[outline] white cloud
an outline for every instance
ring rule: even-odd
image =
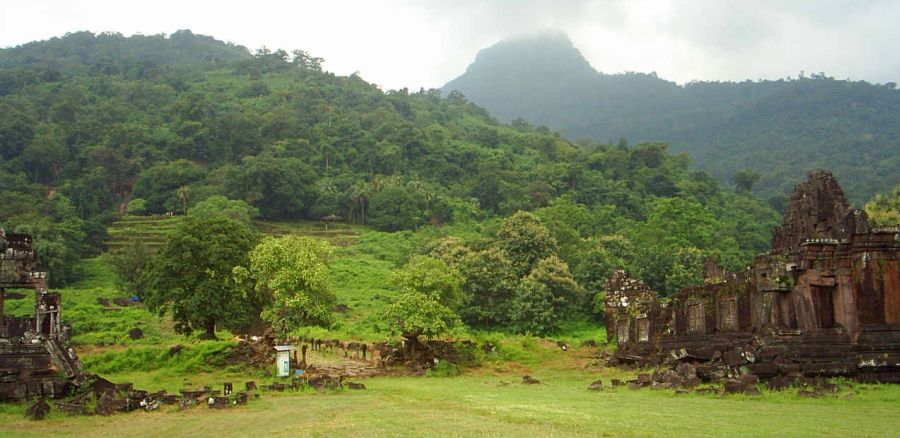
[[[153,34],[185,29],[247,46],[305,50],[326,60],[326,68],[341,75],[359,71],[363,78],[389,88],[438,87],[462,72],[478,50],[510,35],[546,28],[556,28],[566,31],[595,68],[610,73],[625,71],[655,71],[662,77],[680,82],[696,79],[735,80],[794,76],[801,70],[879,82],[900,80],[900,25],[900,1],[845,2],[834,0],[753,1],[705,0],[684,1],[668,0],[493,0],[282,1],[260,0],[249,2],[204,1],[4,0],[0,5],[0,46],[6,47],[81,30]]]

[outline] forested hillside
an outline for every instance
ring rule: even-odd
[[[444,92],[458,91],[505,122],[520,118],[561,130],[570,139],[590,138],[604,142],[625,138],[632,142],[666,141],[675,152],[688,152],[694,164],[712,174],[720,182],[730,182],[734,174],[746,168],[759,175],[754,190],[780,208],[785,196],[810,169],[825,168],[834,171],[853,202],[860,206],[876,192],[887,192],[900,182],[900,94],[893,83],[878,85],[860,81],[838,80],[819,73],[779,80],[732,82],[692,82],[681,86],[650,73],[602,74],[593,69],[563,33],[546,33],[503,41],[480,52],[464,74],[445,85]]]
[[[628,268],[663,292],[697,281],[703,260],[710,255],[734,270],[768,246],[769,227],[777,222],[778,213],[752,196],[724,189],[706,173],[690,170],[686,155],[671,155],[664,144],[572,143],[555,133],[523,123],[504,125],[458,94],[443,98],[438,90],[384,91],[356,76],[342,77],[321,70],[321,60],[306,53],[262,50],[252,54],[243,49],[183,31],[168,37],[130,37],[81,33],[0,51],[0,223],[8,229],[35,233],[42,261],[57,286],[77,277],[74,260],[104,250],[107,225],[127,211],[133,214],[183,213],[214,194],[248,202],[267,220],[319,219],[330,215],[387,231],[433,227],[451,223],[468,230],[460,246],[487,258],[503,219],[520,210],[532,211],[551,235],[547,245],[584,288],[595,292],[610,268]]]

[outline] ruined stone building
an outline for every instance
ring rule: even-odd
[[[65,346],[70,331],[60,318],[60,294],[47,291],[46,285],[46,273],[36,271],[37,257],[31,236],[23,234],[7,234],[0,228],[0,400],[61,396],[65,391],[67,380],[80,377],[80,365],[73,351]],[[34,315],[25,317],[6,316],[3,309],[7,289],[28,289],[34,291]]]
[[[796,187],[785,213],[783,226],[773,228],[772,249],[768,254],[756,257],[752,265],[743,272],[727,274],[712,263],[706,263],[707,284],[684,289],[667,301],[660,300],[652,290],[619,270],[608,280],[605,310],[609,337],[618,341],[617,358],[648,364],[676,361],[717,362],[733,369],[741,367],[762,377],[793,373],[809,376],[851,376],[867,381],[900,382],[900,227],[875,229],[869,225],[865,212],[851,208],[835,178],[827,171],[816,171]]]

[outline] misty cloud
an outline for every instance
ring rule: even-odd
[[[569,1],[534,0],[458,1],[424,0],[285,2],[262,0],[247,3],[163,0],[125,3],[117,1],[5,0],[0,5],[0,46],[10,46],[80,30],[151,34],[168,33],[184,28],[247,46],[305,50],[326,59],[326,68],[340,74],[358,72],[366,79],[388,88],[438,87],[463,72],[479,50],[507,37],[549,28],[566,32],[592,65],[602,72],[655,71],[662,77],[682,83],[692,80],[738,80],[796,76],[800,71],[821,72],[837,77],[883,82],[900,80],[900,25],[900,2],[885,0],[847,2],[834,0],[682,1],[573,0]]]

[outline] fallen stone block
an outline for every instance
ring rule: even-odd
[[[33,420],[43,420],[50,413],[51,407],[44,399],[40,399],[28,408],[25,413],[26,418]]]
[[[693,377],[697,377],[697,372],[695,366],[689,363],[685,362],[679,362],[675,368],[675,372],[679,374],[682,378],[688,379]]]
[[[738,379],[745,387],[748,386],[755,385],[759,383],[759,377],[753,374],[744,374],[740,376],[739,375]]]
[[[724,352],[722,358],[724,363],[729,366],[737,366],[742,365],[747,363],[747,361],[741,352],[736,350],[729,350]]]
[[[120,412],[125,412],[128,408],[128,401],[125,399],[121,399],[116,397],[110,393],[104,393],[97,402],[95,413],[99,415],[111,415]]]
[[[139,328],[134,328],[130,330],[129,330],[128,334],[131,340],[138,340],[143,338],[143,331]]]
[[[594,391],[599,391],[603,389],[603,384],[602,380],[596,380],[589,385],[588,389]]]
[[[535,384],[539,384],[542,382],[541,381],[528,375],[526,375],[522,377],[522,384],[532,385]]]
[[[741,381],[732,379],[730,379],[725,381],[723,387],[724,393],[728,394],[732,394],[739,393],[743,392],[746,387]]]

